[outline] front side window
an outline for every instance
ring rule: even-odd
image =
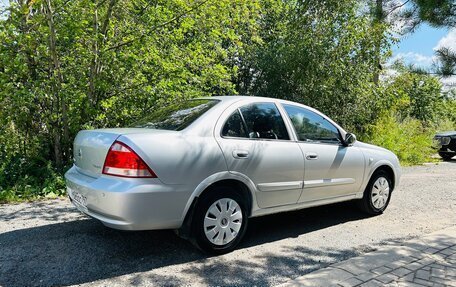
[[[331,143],[340,143],[340,138],[338,129],[332,124],[322,116],[307,109],[291,105],[283,105],[295,129],[299,141]]]
[[[173,130],[178,131],[184,129],[219,102],[219,100],[203,99],[196,100],[190,100],[166,106],[153,111],[131,127],[145,128],[169,130]]]
[[[244,106],[240,108],[245,124],[247,132],[248,138],[269,139],[289,140],[289,136],[286,127],[278,109],[274,103],[256,103]]]

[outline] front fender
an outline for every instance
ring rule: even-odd
[[[399,185],[401,172],[400,166],[397,163],[396,167],[391,161],[384,159],[382,159],[371,163],[369,162],[367,168],[369,169],[367,173],[363,183],[360,189],[357,194],[357,198],[362,198],[366,187],[373,174],[376,170],[382,166],[387,166],[391,168],[393,172],[394,176],[394,189]],[[374,161],[373,160],[373,159],[368,157],[368,161]]]

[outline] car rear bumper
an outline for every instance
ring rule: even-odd
[[[175,185],[166,185],[157,179],[141,179],[125,178],[103,175],[97,178],[90,177],[80,172],[77,167],[73,166],[65,175],[68,193],[73,204],[82,212],[94,218],[99,220],[105,225],[112,228],[126,230],[174,229],[180,227],[183,221],[185,207],[190,196],[190,192],[182,191],[183,187]],[[81,195],[85,198],[85,206],[77,203],[74,199],[75,193]]]

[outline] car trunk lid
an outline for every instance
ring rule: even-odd
[[[113,143],[122,135],[132,134],[136,133],[153,132],[154,130],[139,128],[124,128],[120,129],[108,129],[86,130],[80,131],[75,138],[73,146],[73,157],[75,165],[81,173],[93,177],[97,177],[101,175],[106,156]]]

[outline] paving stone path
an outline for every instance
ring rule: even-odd
[[[283,287],[302,286],[413,286],[456,286],[456,227],[451,227],[420,238],[408,241],[399,245],[386,245],[373,252],[341,262],[297,278],[282,285]]]

